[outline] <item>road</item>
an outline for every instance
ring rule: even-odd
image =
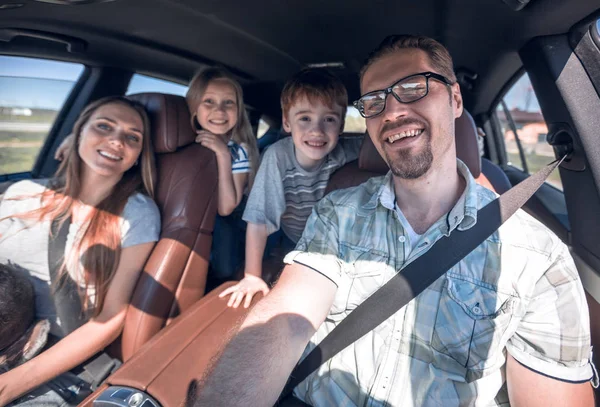
[[[0,131],[26,132],[48,132],[53,124],[50,123],[38,123],[16,122],[0,122]]]

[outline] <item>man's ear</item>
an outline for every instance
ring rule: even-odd
[[[451,86],[452,92],[452,98],[454,110],[454,117],[457,118],[461,116],[463,112],[463,101],[459,83],[456,83]]]

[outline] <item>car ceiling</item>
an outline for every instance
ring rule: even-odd
[[[589,0],[534,0],[521,11],[515,11],[500,0],[374,0],[283,1],[265,0],[245,1],[223,0],[127,0],[67,6],[27,0],[0,0],[0,52],[5,54],[42,55],[96,65],[107,65],[156,75],[185,83],[200,64],[223,64],[235,72],[244,84],[250,99],[267,109],[278,105],[278,92],[286,78],[306,64],[341,62],[345,67],[337,71],[347,84],[351,99],[359,95],[357,73],[364,58],[386,35],[402,33],[424,34],[438,39],[448,47],[454,58],[455,67],[478,73],[472,92],[466,92],[467,105],[475,114],[487,110],[500,89],[522,66],[516,51],[534,36],[565,33],[574,24],[596,11],[599,5]],[[83,53],[68,53],[63,45],[18,37],[9,42],[2,42],[3,28],[36,30],[75,37],[88,43]],[[6,3],[24,4],[17,8],[1,8]]]

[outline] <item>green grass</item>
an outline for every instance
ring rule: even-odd
[[[526,158],[529,173],[532,174],[536,172],[554,160],[554,157],[545,156],[543,155],[529,154],[525,156]],[[562,183],[559,172],[558,170],[554,170],[550,175],[546,181],[550,184],[563,191]],[[519,154],[515,153],[507,152],[508,157],[508,161],[514,166],[521,169],[521,160]]]
[[[41,147],[23,147],[21,148],[0,148],[0,174],[6,174],[31,171],[38,155]]]
[[[12,132],[0,131],[0,174],[6,174],[31,171],[47,135],[46,133],[23,132]]]

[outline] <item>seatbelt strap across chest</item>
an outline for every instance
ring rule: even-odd
[[[363,302],[334,328],[295,368],[281,395],[280,399],[291,393],[295,387],[325,362],[388,319],[428,287],[482,243],[531,198],[551,173],[564,159],[564,157],[549,164],[497,198],[478,211],[476,225],[465,231],[455,231],[449,236],[442,237],[428,252],[411,263]]]

